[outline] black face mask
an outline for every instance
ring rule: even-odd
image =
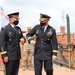
[[[13,22],[16,26],[19,22],[19,20],[16,20]]]
[[[47,24],[44,22],[45,23],[41,22],[40,23],[41,26],[43,26]]]

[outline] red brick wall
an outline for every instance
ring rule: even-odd
[[[57,35],[57,38],[58,42],[65,43],[67,43],[67,34],[65,34],[59,35],[61,34]],[[71,34],[70,36],[71,42],[72,44],[72,42],[75,43],[75,41],[74,34]]]
[[[1,57],[1,53],[0,56],[0,66],[4,65],[3,64],[2,58]]]

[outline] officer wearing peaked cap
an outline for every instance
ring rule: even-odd
[[[16,13],[11,13],[7,15],[10,19],[12,17],[19,18],[19,12],[14,12]]]
[[[39,24],[34,27],[33,28],[30,32],[26,35],[28,39],[28,42],[33,45],[35,45],[34,56],[34,63],[35,75],[42,75],[42,66],[44,61],[44,68],[46,72],[47,75],[53,75],[53,65],[52,60],[56,59],[57,55],[58,46],[57,42],[56,33],[54,29],[52,28],[54,27],[52,27],[48,24],[49,20],[51,17],[45,14],[40,14],[40,24]],[[32,37],[34,35],[36,35],[36,42],[34,41]]]
[[[18,75],[19,66],[21,55],[20,51],[20,47],[19,42],[24,43],[25,41],[25,39],[23,35],[22,36],[21,28],[17,26],[19,22],[19,12],[15,12],[15,13],[8,14],[9,20],[9,24],[1,28],[1,36],[0,40],[1,38],[0,44],[1,42],[1,53],[3,61],[5,65],[6,73],[6,75]]]
[[[51,18],[51,17],[45,14],[41,14],[40,12],[40,17],[43,18]]]

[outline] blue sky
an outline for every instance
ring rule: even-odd
[[[58,33],[60,30],[60,26],[63,25],[67,28],[64,29],[68,28],[66,26],[66,15],[67,13],[70,17],[70,24],[71,30],[69,31],[74,32],[75,32],[75,20],[74,22],[75,14],[75,0],[0,0],[0,4],[3,8],[6,14],[7,14],[18,11],[20,12],[20,21],[19,26],[20,26],[22,30],[24,30],[29,26],[33,27],[37,24],[39,24],[40,13],[47,14],[51,16],[51,18],[49,22],[49,24],[55,28]],[[2,20],[2,22],[3,24],[1,25],[6,25],[4,24],[8,23],[8,21]],[[62,18],[62,14],[64,17],[65,18]]]

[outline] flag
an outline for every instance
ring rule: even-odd
[[[5,13],[2,7],[0,5],[0,15],[4,16],[8,21],[8,17]]]

